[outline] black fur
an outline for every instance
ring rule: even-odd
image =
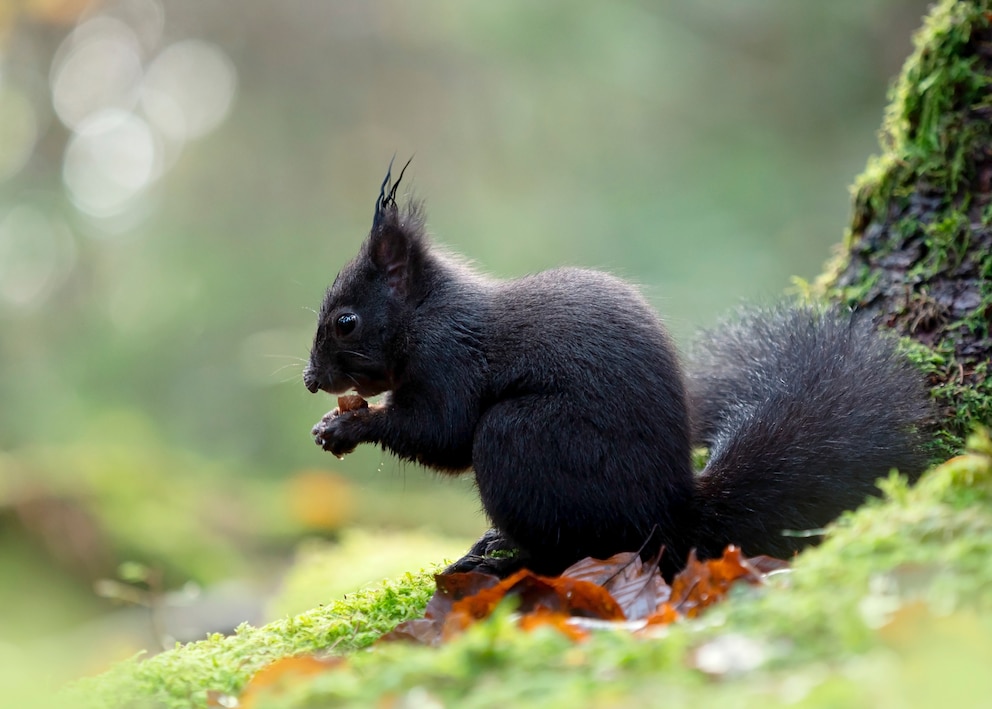
[[[751,312],[715,331],[701,346],[698,374],[691,377],[695,425],[691,428],[680,362],[660,320],[634,287],[601,272],[561,268],[505,282],[484,277],[430,243],[418,204],[400,211],[386,175],[371,232],[355,258],[342,269],[323,302],[305,381],[308,389],[339,393],[354,388],[365,397],[388,391],[382,406],[327,414],[312,432],[321,447],[341,456],[362,443],[375,443],[403,458],[451,474],[473,469],[483,505],[494,527],[454,568],[487,568],[503,572],[522,564],[542,573],[557,573],[579,558],[640,549],[647,558],[664,544],[663,568],[670,576],[696,546],[703,556],[718,555],[727,541],[742,544],[746,553],[789,554],[805,540],[781,536],[781,530],[818,528],[874,491],[874,481],[894,466],[914,475],[923,467],[918,431],[930,409],[918,374],[864,324],[806,309]],[[697,481],[690,466],[690,430],[713,447],[712,461]],[[486,553],[512,548],[522,551],[515,560],[487,560]]]
[[[868,317],[826,312],[813,307],[749,308],[702,336],[694,347],[688,381],[695,444],[710,447],[710,460],[698,479],[700,526],[696,543],[702,556],[717,556],[728,543],[736,543],[748,553],[787,557],[808,543],[808,539],[780,534],[781,530],[815,530],[877,492],[876,481],[896,468],[914,478],[928,463],[919,438],[933,414],[920,373],[897,351],[895,340],[875,332]]]

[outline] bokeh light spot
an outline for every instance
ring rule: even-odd
[[[136,104],[138,88],[143,74],[140,43],[131,28],[115,18],[97,17],[82,24],[63,42],[53,63],[51,79],[52,100],[57,115],[66,126],[75,130],[92,114],[110,108],[129,110]]]
[[[224,52],[212,44],[196,40],[187,40],[167,46],[152,62],[143,81],[141,99],[142,107],[152,124],[170,140],[179,143],[204,136],[218,126],[228,114],[235,94],[237,81],[235,68]]]
[[[108,109],[92,116],[83,123],[70,141],[65,153],[63,168],[63,179],[73,202],[80,211],[95,217],[111,217],[124,211],[132,199],[144,192],[157,176],[158,156],[155,137],[146,122],[133,114],[116,109]]]

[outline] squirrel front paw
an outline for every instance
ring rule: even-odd
[[[337,408],[325,414],[322,418],[312,429],[311,433],[316,444],[326,451],[330,452],[340,459],[353,451],[361,441],[359,437],[359,430],[361,414],[368,409],[360,409],[343,412]]]

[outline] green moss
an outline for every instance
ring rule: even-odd
[[[932,384],[931,393],[941,415],[941,428],[935,432],[932,447],[933,455],[937,458],[953,456],[965,448],[960,431],[971,431],[992,421],[992,378],[989,374],[987,361],[973,365],[972,376],[966,380],[964,373],[964,364],[957,359],[950,342],[936,348],[931,348],[909,340],[904,340],[906,351],[909,358],[921,369]]]
[[[877,272],[872,272],[866,266],[862,266],[862,272],[852,285],[846,286],[838,292],[839,298],[846,304],[858,303],[867,297],[867,295],[877,284],[879,276]]]
[[[277,658],[321,650],[345,653],[367,647],[377,638],[403,620],[421,615],[433,588],[433,578],[429,573],[407,574],[396,581],[387,581],[377,588],[361,591],[319,608],[258,628],[244,625],[231,637],[216,635],[143,660],[138,658],[119,664],[105,674],[78,683],[69,693],[66,706],[99,707],[131,706],[133,702],[145,702],[156,707],[205,707],[208,689],[236,695],[254,671]]]
[[[989,134],[988,123],[975,113],[976,108],[992,105],[989,90],[992,80],[978,65],[978,58],[970,47],[976,29],[989,27],[989,2],[944,0],[935,7],[922,30],[914,37],[915,48],[891,92],[882,132],[884,155],[872,159],[856,186],[858,211],[869,205],[873,214],[887,213],[891,200],[908,195],[906,186],[923,180],[949,195],[956,194],[968,172],[968,163],[976,148]]]

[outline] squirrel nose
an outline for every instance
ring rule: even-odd
[[[313,368],[308,366],[303,373],[303,380],[306,387],[311,393],[317,393],[320,387],[320,383],[318,375],[314,372]]]

